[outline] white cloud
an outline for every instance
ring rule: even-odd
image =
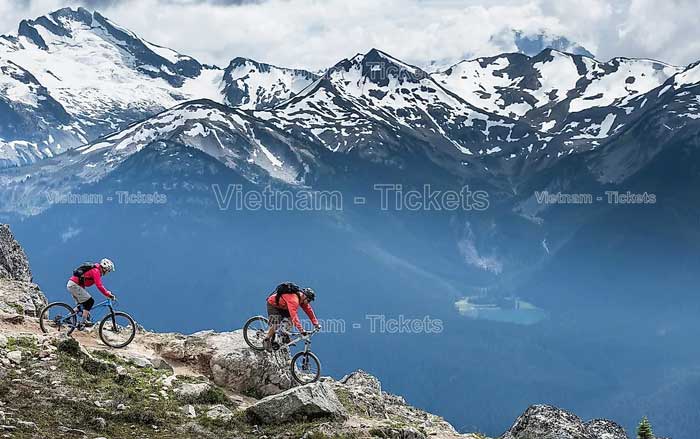
[[[102,0],[65,1],[44,0],[0,0],[0,31],[14,31],[20,19],[38,16],[64,5],[85,5],[98,8],[103,14],[152,42],[170,47],[208,63],[223,65],[237,55],[286,66],[318,69],[331,65],[343,58],[377,47],[409,62],[423,65],[433,60],[446,61],[516,50],[511,40],[491,37],[513,28],[534,32],[543,30],[564,36],[583,45],[603,60],[615,56],[650,57],[678,64],[686,64],[700,59],[700,27],[696,26],[697,4],[696,0],[676,0],[661,8],[654,0],[585,1],[563,0],[496,1],[398,0],[375,1],[371,0],[271,0],[234,5],[224,0]]]

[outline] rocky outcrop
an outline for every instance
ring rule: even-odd
[[[0,224],[0,279],[13,280],[23,282],[32,282],[32,275],[29,266],[29,262],[23,249],[15,239],[10,230],[9,225],[4,224]]]
[[[594,438],[599,439],[628,439],[626,432],[621,426],[614,422],[604,419],[595,419],[585,423],[585,427]]]
[[[391,420],[390,425],[378,424],[373,427],[378,434],[380,433],[388,438],[418,438],[427,437],[452,438],[461,437],[470,438],[470,435],[463,436],[458,433],[451,424],[440,417],[416,408],[407,403],[403,397],[382,391],[381,382],[374,376],[362,370],[358,370],[337,381],[329,381],[342,402],[351,414],[359,417],[371,419]]]
[[[387,401],[390,396],[382,392],[381,383],[377,378],[362,370],[358,370],[342,378],[339,382],[335,384],[339,392],[355,410],[358,413],[373,417],[387,417]]]
[[[167,360],[190,364],[209,377],[218,385],[251,396],[264,396],[273,395],[290,388],[293,383],[286,364],[287,357],[280,353],[257,352],[250,349],[244,341],[242,330],[220,333],[205,331],[186,336],[178,334],[145,334],[144,341]]]
[[[594,420],[585,424],[575,415],[564,410],[548,405],[532,405],[516,421],[510,429],[500,439],[628,439],[622,427],[611,421],[605,420]]]
[[[31,282],[32,276],[28,260],[24,251],[11,232],[8,225],[0,224],[0,317],[5,320],[22,321],[15,316],[21,317],[27,315],[36,316],[47,303],[46,298],[37,285]]]
[[[265,397],[246,410],[246,415],[254,422],[265,424],[271,424],[295,421],[306,421],[321,418],[328,418],[343,419],[348,417],[346,410],[339,400],[332,386],[324,382],[319,382],[290,389],[277,395]]]

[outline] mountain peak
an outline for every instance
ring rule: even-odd
[[[423,72],[420,68],[404,62],[392,56],[385,52],[375,48],[373,48],[365,54],[362,60],[363,64],[368,65],[376,66],[376,65],[397,67],[399,70],[403,70],[415,74],[419,72]]]
[[[294,96],[313,82],[318,79],[318,76],[306,70],[278,67],[274,65],[260,62],[245,57],[235,57],[224,70],[224,91],[225,101],[228,105],[240,107],[246,109],[258,109],[271,108]]]
[[[411,65],[400,60],[379,49],[373,48],[364,54],[358,54],[351,58],[343,60],[329,70],[329,74],[336,72],[349,72],[354,69],[359,70],[362,77],[380,86],[386,86],[391,79],[397,79],[400,83],[407,82],[418,82],[430,75],[418,67]]]
[[[141,73],[151,77],[164,79],[177,88],[182,85],[185,78],[193,78],[200,74],[202,67],[197,61],[173,50],[150,43],[129,30],[113,22],[98,12],[93,12],[81,7],[74,9],[66,7],[31,20],[21,20],[18,30],[18,49],[28,44],[33,45],[45,51],[68,56],[67,52],[79,52],[89,45],[95,44],[101,53],[109,46],[113,46],[109,59],[124,58],[124,63],[136,66]],[[6,37],[6,40],[12,41],[12,37]]]

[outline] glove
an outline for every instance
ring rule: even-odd
[[[115,301],[116,301],[116,295],[110,292],[109,299]]]
[[[314,325],[314,329],[317,331],[320,331],[321,329],[321,325],[317,323],[317,324]]]

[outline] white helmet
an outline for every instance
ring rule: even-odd
[[[105,258],[100,261],[100,265],[104,270],[107,273],[114,271],[115,271],[115,266],[113,262],[109,259]]]

